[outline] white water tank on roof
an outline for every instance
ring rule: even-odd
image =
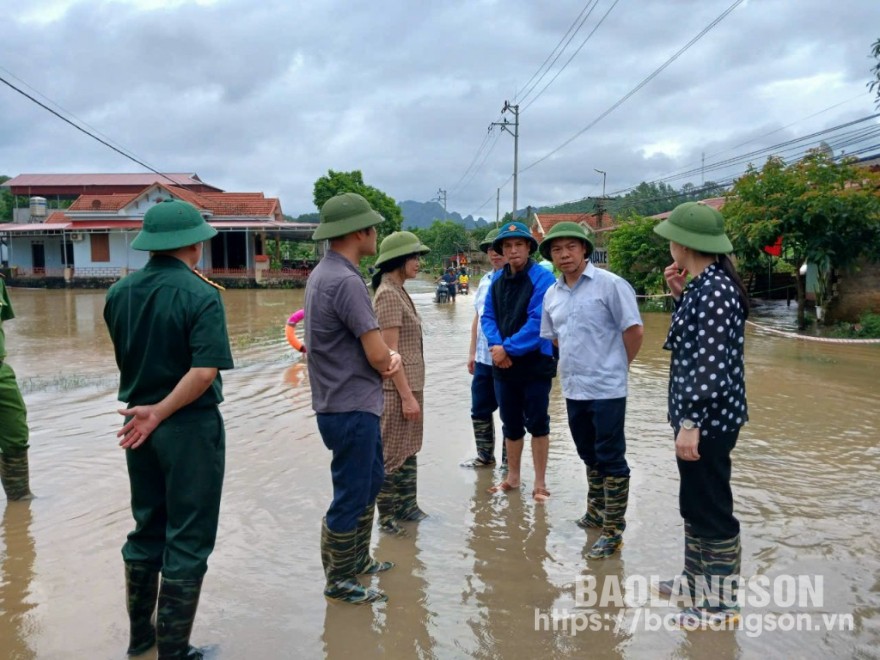
[[[29,202],[30,214],[32,218],[45,218],[47,214],[47,201],[45,197],[34,196],[36,197],[31,197]]]

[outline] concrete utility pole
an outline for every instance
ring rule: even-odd
[[[597,228],[601,228],[603,224],[605,208],[604,204],[605,200],[606,180],[606,172],[598,169],[593,168],[595,172],[602,174],[603,180],[602,196],[597,204],[596,203],[595,209],[597,217]]]
[[[500,221],[500,186],[496,192],[496,219],[495,223],[496,229],[499,225]]]
[[[519,105],[512,105],[506,100],[501,112],[503,114],[509,111],[514,115],[514,122],[512,123],[505,118],[503,122],[494,122],[489,126],[500,126],[502,130],[506,131],[514,136],[514,160],[513,183],[513,206],[512,217],[515,221],[515,216],[517,208],[518,165],[518,149],[519,127]],[[513,125],[513,130],[509,127]]]
[[[444,222],[447,218],[447,191],[442,189],[438,189],[437,197],[437,201],[442,202],[443,207],[444,211]]]

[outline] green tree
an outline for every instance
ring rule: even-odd
[[[8,188],[3,188],[0,192],[0,223],[5,222],[11,222],[12,220],[14,204],[12,195]],[[10,179],[10,177],[0,175],[0,184],[4,183]]]
[[[851,161],[836,163],[825,151],[815,150],[802,160],[788,165],[778,157],[770,157],[760,171],[750,165],[745,175],[737,180],[723,209],[727,226],[738,255],[757,261],[765,247],[782,237],[783,260],[797,270],[805,261],[817,265],[820,283],[817,297],[828,297],[827,285],[833,272],[850,267],[862,256],[876,259],[880,254],[880,196],[876,193],[880,183],[880,175],[855,166]],[[799,274],[797,282],[799,328],[804,329],[805,277]]]
[[[435,220],[430,227],[423,229],[418,229],[414,232],[419,236],[423,243],[432,250],[425,258],[427,262],[433,265],[441,264],[444,258],[448,258],[460,252],[466,253],[475,249],[475,244],[471,236],[462,225],[452,221]]]
[[[663,292],[664,288],[663,270],[672,260],[669,251],[668,243],[652,231],[658,220],[636,214],[618,218],[618,226],[608,235],[607,244],[610,270],[625,278],[636,290],[641,295]]]
[[[361,171],[357,170],[349,172],[336,172],[330,169],[327,175],[319,178],[314,184],[313,201],[319,210],[327,200],[336,195],[347,192],[353,192],[361,195],[368,200],[373,209],[386,219],[378,226],[379,242],[386,236],[401,229],[403,218],[402,212],[394,199],[378,189],[364,183]]]

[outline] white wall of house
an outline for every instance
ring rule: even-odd
[[[143,267],[148,260],[149,253],[130,249],[130,243],[137,234],[137,230],[112,232],[104,235],[109,236],[109,261],[92,261],[92,237],[100,234],[80,233],[81,240],[73,241],[75,275],[89,276],[88,269],[119,269],[126,268],[130,270],[135,270]]]

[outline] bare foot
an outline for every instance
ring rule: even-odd
[[[550,496],[550,492],[546,488],[540,487],[536,487],[533,489],[532,496],[536,503],[542,504],[548,501]]]
[[[503,481],[499,484],[488,489],[488,493],[507,492],[513,490],[519,489],[519,483],[513,484],[509,482],[513,480],[508,479]]]

